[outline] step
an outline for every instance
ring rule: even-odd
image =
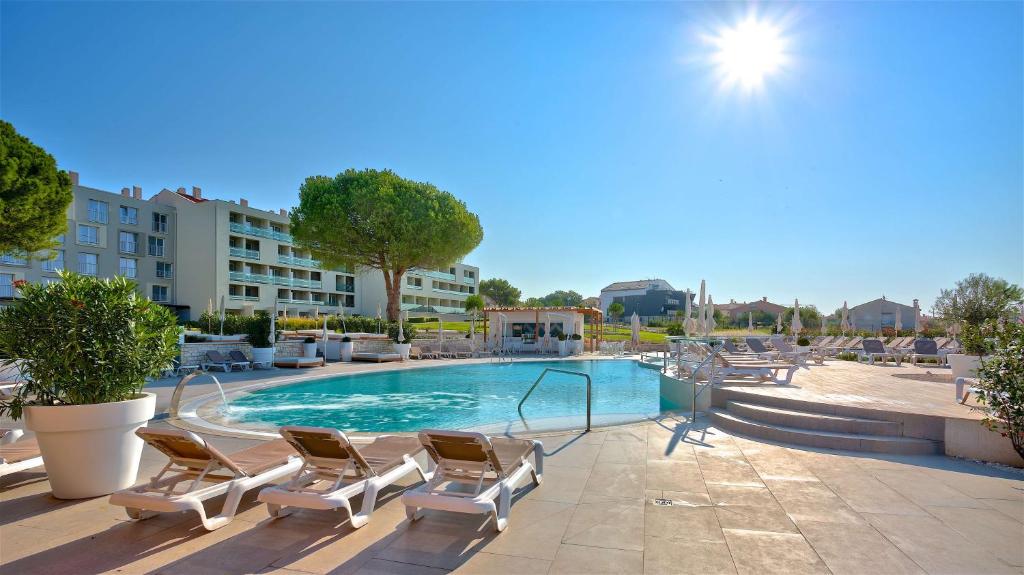
[[[714,408],[708,412],[711,421],[717,426],[726,430],[768,440],[813,447],[852,451],[913,455],[942,454],[942,444],[930,440],[896,436],[887,436],[837,432],[805,429],[765,423],[746,418],[719,408]]]
[[[747,419],[769,424],[811,430],[870,435],[897,436],[902,435],[901,423],[895,422],[845,416],[831,415],[775,407],[740,401],[730,400],[726,403],[728,412]]]

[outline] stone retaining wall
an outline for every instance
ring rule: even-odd
[[[199,365],[205,361],[205,353],[210,350],[220,351],[225,356],[233,350],[239,350],[251,359],[252,355],[252,347],[247,341],[206,341],[208,342],[189,343],[181,344],[180,348],[181,360],[181,365]],[[302,340],[285,340],[275,344],[275,355],[285,357],[302,356]]]

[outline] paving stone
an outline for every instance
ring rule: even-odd
[[[557,555],[548,572],[551,575],[632,574],[642,574],[644,569],[643,553],[639,551],[631,551],[616,549],[609,549],[563,544],[559,549]]]

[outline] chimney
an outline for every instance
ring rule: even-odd
[[[762,301],[766,303],[767,303],[767,298],[766,296],[762,298]]]
[[[130,197],[130,188],[127,187],[123,187],[121,191],[121,195],[124,197]]]
[[[249,207],[248,200],[244,198],[240,198],[240,200],[239,202],[242,207]]]
[[[193,186],[192,190],[192,194],[194,198],[201,199],[202,197],[201,188],[197,186]]]
[[[187,195],[186,190],[184,187],[180,187],[178,188],[177,189],[177,193],[181,195]]]
[[[78,186],[79,184],[79,173],[75,171],[69,171],[69,175],[71,182],[72,186]]]
[[[133,197],[138,200],[142,200],[142,188],[139,186],[133,186]]]
[[[287,210],[283,209],[279,209],[279,214],[282,216],[287,217],[288,215],[288,214]]]

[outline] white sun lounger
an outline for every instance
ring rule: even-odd
[[[135,432],[150,445],[168,456],[170,461],[159,473],[145,484],[111,494],[110,504],[125,507],[128,515],[133,519],[145,519],[161,512],[195,511],[200,517],[205,528],[211,531],[227,525],[233,518],[244,493],[292,474],[302,466],[302,460],[290,445],[281,439],[268,442],[226,456],[193,433],[181,430],[158,430],[142,428]],[[219,514],[208,518],[202,502],[226,493],[227,497]],[[185,490],[177,491],[178,484],[186,484]]]
[[[328,428],[288,426],[280,428],[280,433],[303,457],[303,465],[291,480],[281,485],[263,488],[257,500],[267,503],[270,516],[277,518],[287,516],[293,507],[324,510],[345,509],[353,528],[360,528],[368,522],[374,510],[378,492],[409,473],[417,472],[424,481],[430,478],[415,461],[414,456],[424,448],[416,437],[379,436],[370,444],[356,449],[342,431]],[[358,513],[353,512],[350,499],[363,493],[362,505]]]
[[[0,429],[0,476],[22,471],[43,465],[43,460],[40,453],[38,445],[34,439],[18,441],[24,432],[20,429]]]
[[[419,508],[474,514],[488,514],[493,518],[496,531],[503,531],[507,526],[513,490],[529,473],[535,485],[541,485],[543,469],[543,445],[538,441],[498,437],[492,438],[479,433],[436,430],[425,430],[419,433],[419,439],[436,465],[433,476],[426,484],[405,492],[402,498],[408,518],[413,521],[419,518]],[[534,460],[533,466],[528,460],[532,452]]]
[[[793,376],[801,366],[791,362],[754,360],[738,360],[733,357],[717,354],[721,362],[721,375],[753,376],[764,382],[769,382],[781,385],[790,385]],[[780,376],[782,371],[786,372],[785,377]]]

